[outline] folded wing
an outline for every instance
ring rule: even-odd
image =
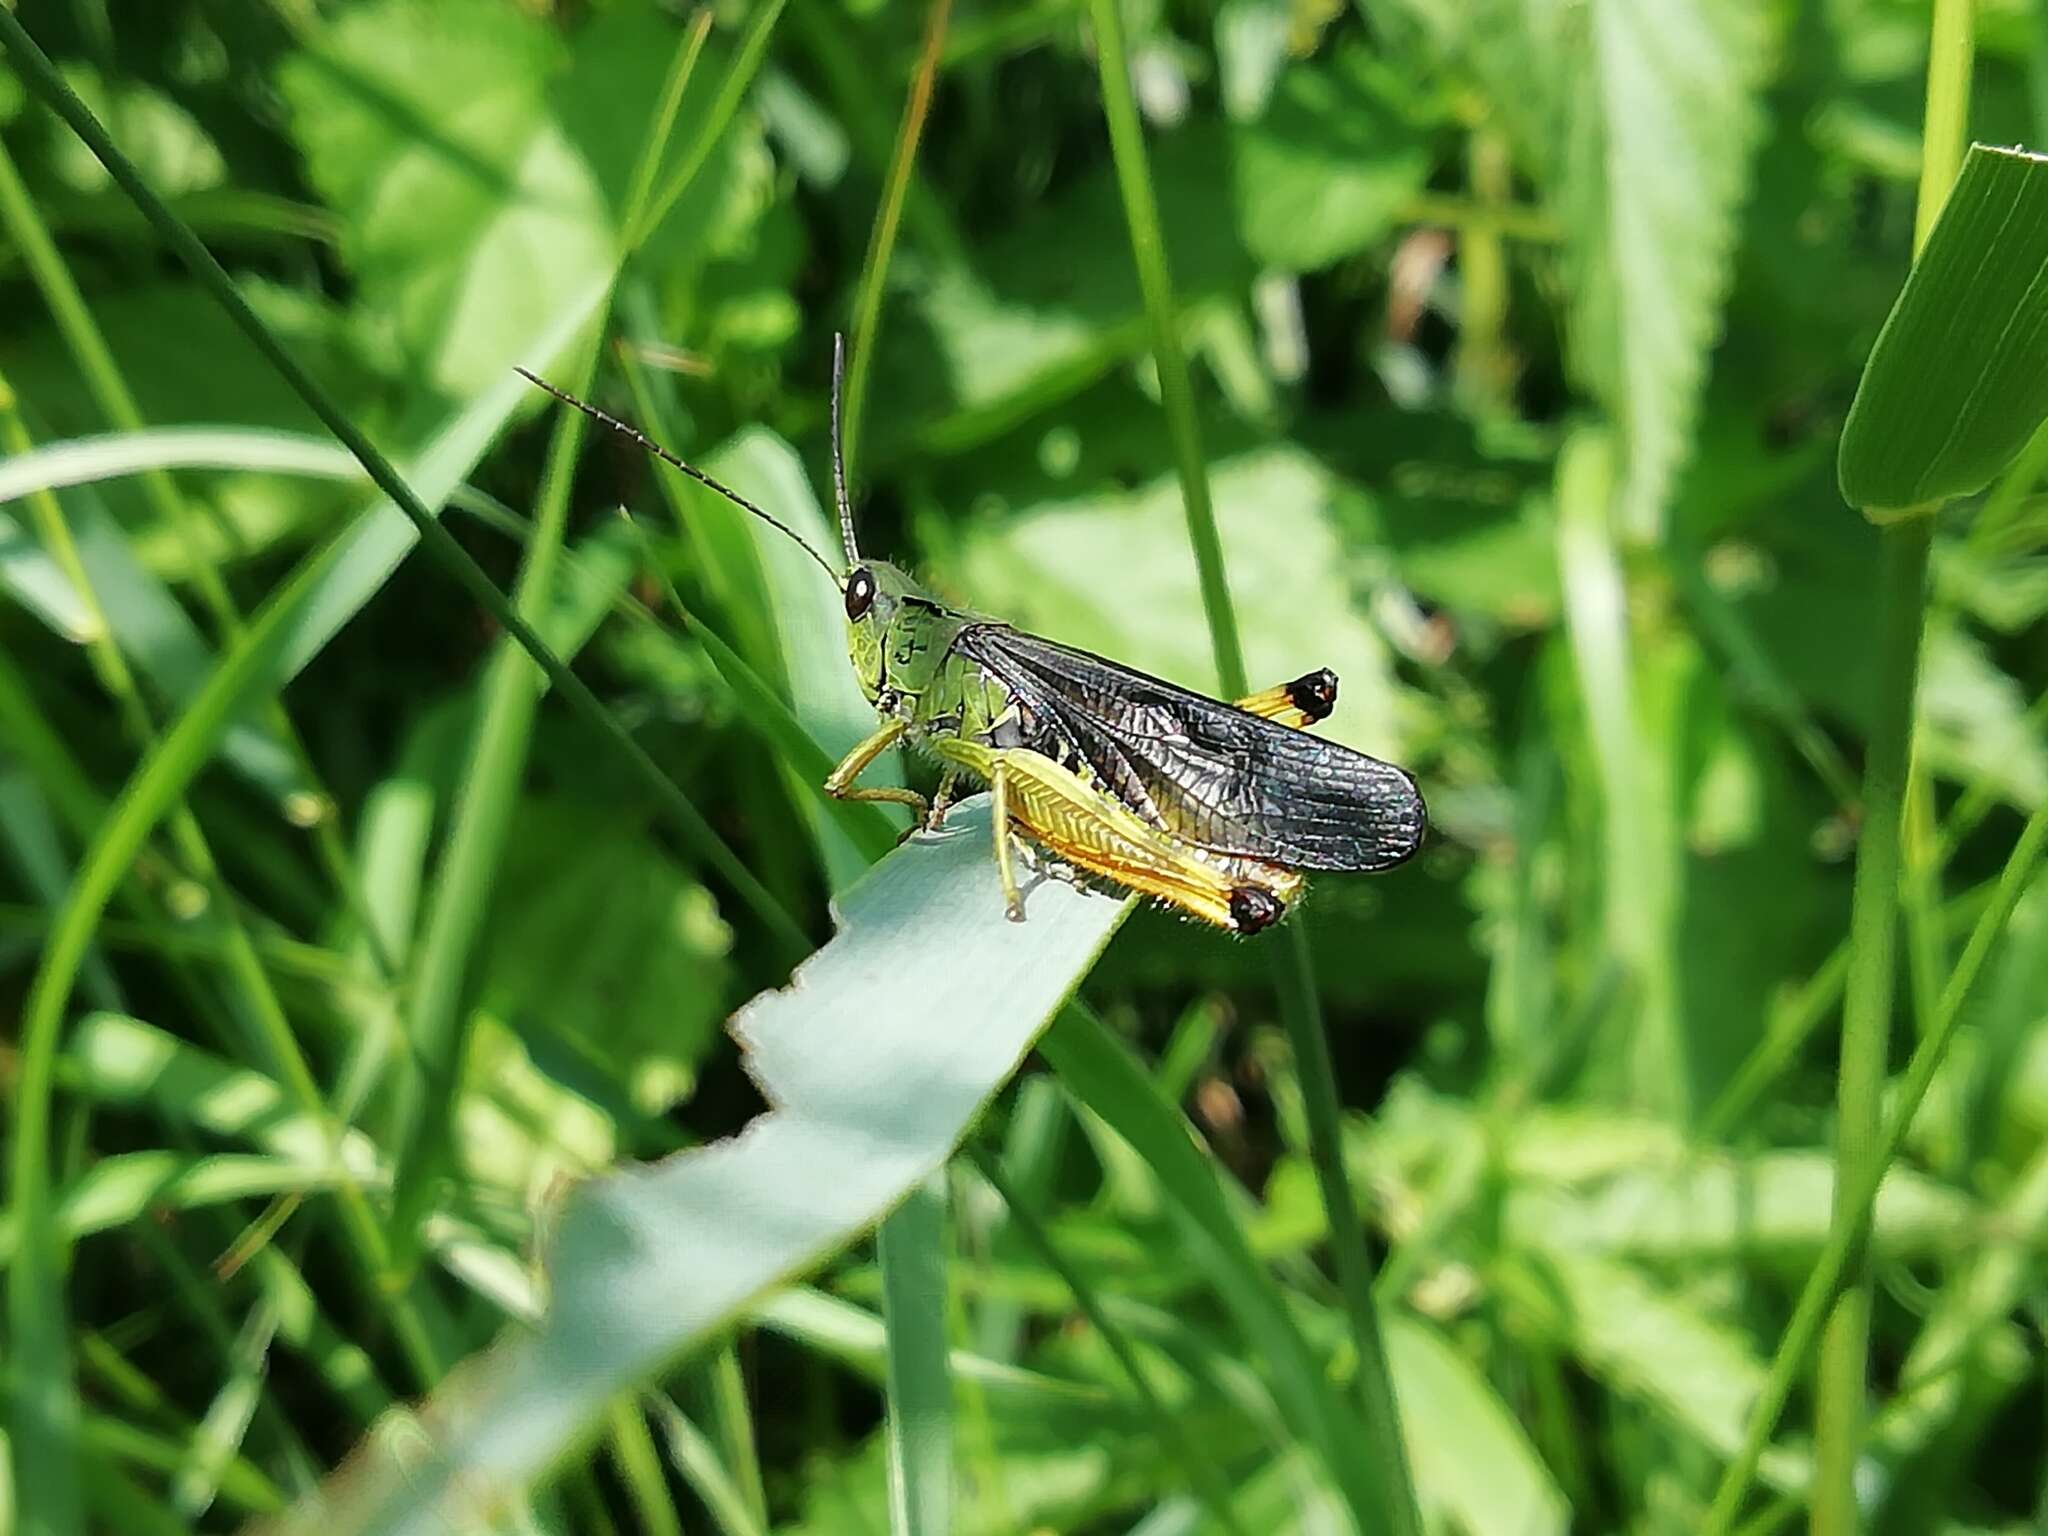
[[[1152,823],[1194,845],[1219,853],[1259,858],[1309,870],[1379,870],[1401,863],[1420,848],[1427,822],[1423,801],[1412,779],[1397,766],[1180,688],[1102,658],[995,623],[969,625],[954,645],[1005,682],[1023,712],[1021,743],[1054,758],[1084,762],[1099,783]]]

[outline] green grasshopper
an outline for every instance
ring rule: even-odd
[[[840,430],[841,345],[835,340],[831,443],[835,499],[846,565],[841,573],[783,522],[617,419],[520,368],[524,377],[780,531],[804,549],[842,592],[853,669],[881,724],[834,768],[822,787],[837,799],[905,804],[927,830],[936,830],[962,775],[987,783],[992,793],[995,861],[1009,917],[1025,916],[1012,851],[1018,833],[1071,867],[1173,905],[1235,934],[1253,934],[1276,923],[1303,888],[1303,871],[1378,871],[1414,855],[1427,829],[1424,803],[1411,777],[1398,767],[1306,733],[1334,707],[1337,678],[1324,669],[1229,704],[941,602],[897,566],[861,556],[846,488]],[[861,771],[900,740],[937,756],[942,776],[931,800],[908,788],[858,786]]]

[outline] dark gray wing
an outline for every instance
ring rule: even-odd
[[[962,629],[953,646],[1002,680],[1022,709],[1020,743],[1061,761],[1086,763],[1101,785],[1154,825],[1204,849],[1314,870],[1380,870],[1403,862],[1419,849],[1426,827],[1425,806],[1413,781],[1405,771],[1350,748],[1274,722],[1087,653],[1000,624],[982,623]]]

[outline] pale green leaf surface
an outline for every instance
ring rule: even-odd
[[[2004,468],[2048,416],[2048,158],[1975,145],[1874,346],[1841,436],[1838,475],[1844,500],[1859,508],[1902,509],[1977,491]]]
[[[68,1241],[135,1221],[149,1212],[191,1209],[286,1193],[309,1194],[359,1179],[342,1164],[254,1154],[227,1153],[200,1156],[161,1150],[109,1155],[91,1166],[57,1196],[56,1215],[58,1229]],[[0,1264],[12,1263],[19,1247],[19,1223],[12,1210],[0,1215]]]
[[[1647,1259],[1696,1260],[1732,1253],[1815,1250],[1826,1240],[1833,1185],[1832,1163],[1821,1151],[1785,1150],[1743,1159],[1701,1154],[1668,1167],[1621,1172],[1586,1191],[1518,1185],[1509,1195],[1504,1221],[1509,1240],[1559,1253],[1625,1254]],[[1956,1191],[1905,1168],[1887,1174],[1875,1211],[1875,1247],[1888,1256],[1937,1254],[1960,1243],[1973,1228],[1973,1203]]]
[[[1571,285],[1571,353],[1580,372],[1620,428],[1625,452],[1619,502],[1624,524],[1640,534],[1657,530],[1677,472],[1687,456],[1707,355],[1716,338],[1757,117],[1752,97],[1765,53],[1763,7],[1752,0],[1590,0],[1575,48],[1585,85],[1567,94],[1561,177],[1553,194],[1567,232],[1566,256]]]
[[[322,32],[317,51],[291,57],[279,80],[312,182],[343,217],[342,251],[362,283],[360,302],[391,324],[438,390],[460,399],[492,384],[518,353],[507,340],[532,333],[557,311],[553,296],[609,277],[615,258],[610,214],[597,180],[547,107],[547,82],[560,62],[556,37],[536,19],[486,0],[423,4],[416,0],[384,0],[343,13]]]
[[[1469,1536],[1561,1536],[1569,1527],[1570,1510],[1560,1490],[1511,1413],[1482,1375],[1434,1329],[1409,1315],[1389,1313],[1386,1334],[1389,1362],[1398,1386],[1404,1431],[1421,1489]]]
[[[1567,1313],[1568,1345],[1587,1371],[1619,1393],[1646,1402],[1722,1456],[1732,1454],[1740,1440],[1746,1415],[1766,1377],[1763,1365],[1735,1333],[1673,1295],[1659,1291],[1631,1267],[1600,1258],[1557,1253],[1549,1261],[1549,1275],[1560,1285]],[[1781,1451],[1766,1455],[1763,1464],[1766,1479],[1782,1487],[1804,1482],[1806,1458]]]
[[[588,1432],[607,1402],[730,1320],[749,1300],[870,1227],[921,1178],[941,1165],[981,1105],[1011,1071],[1125,914],[1126,904],[1050,881],[1032,887],[1024,926],[1007,922],[990,855],[986,799],[959,807],[942,837],[907,844],[844,896],[840,936],[799,969],[790,989],[759,997],[733,1023],[770,1110],[735,1138],[582,1185],[557,1220],[548,1260],[550,1307],[541,1323],[463,1369],[433,1402],[443,1434],[431,1449],[413,1444],[396,1463],[374,1446],[322,1507],[285,1528],[329,1535],[469,1529],[477,1512],[527,1485]]]
[[[1300,272],[1324,266],[1388,234],[1407,200],[1422,190],[1430,167],[1425,141],[1390,105],[1368,67],[1369,57],[1362,49],[1343,52],[1327,64],[1298,65],[1285,73],[1263,118],[1236,133],[1231,167],[1238,221],[1252,255],[1276,269]]]

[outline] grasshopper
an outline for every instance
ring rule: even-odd
[[[936,830],[963,775],[987,783],[992,794],[996,869],[1009,918],[1025,917],[1014,861],[1017,834],[1085,874],[1164,901],[1201,920],[1238,934],[1253,934],[1276,923],[1302,891],[1305,871],[1379,871],[1414,855],[1427,829],[1424,803],[1411,777],[1398,767],[1306,732],[1335,706],[1337,678],[1323,669],[1228,704],[992,619],[947,606],[896,565],[860,554],[846,482],[839,425],[843,344],[835,338],[831,433],[832,472],[846,569],[839,571],[783,522],[617,419],[520,368],[521,375],[783,533],[807,552],[842,593],[852,667],[880,725],[831,771],[822,787],[835,798],[907,805],[925,830]],[[907,788],[858,785],[862,770],[900,741],[937,757],[941,778],[931,799]]]

